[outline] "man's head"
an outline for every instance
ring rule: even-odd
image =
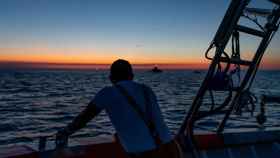
[[[133,72],[131,64],[127,61],[122,59],[120,59],[116,60],[111,66],[110,71],[110,79],[112,83],[116,83],[123,80],[132,80],[134,75],[133,76]]]

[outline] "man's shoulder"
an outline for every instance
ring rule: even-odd
[[[152,88],[145,84],[141,83],[142,84],[139,84],[146,92],[153,93],[153,92]]]
[[[126,83],[138,86],[148,88],[150,87],[146,85],[146,84],[134,81],[130,81],[126,82]]]
[[[107,86],[98,91],[97,95],[100,94],[104,95],[105,94],[111,93],[114,89],[114,87],[112,86]]]
[[[143,88],[144,89],[149,92],[150,92],[154,93],[153,92],[152,88],[151,88],[147,85],[146,84],[133,81],[129,81],[131,82],[123,82],[119,84],[122,85],[125,87],[130,87],[130,86],[134,87],[134,86]],[[97,95],[100,94],[104,95],[107,94],[107,95],[115,92],[116,91],[116,87],[113,85],[111,86],[107,86],[98,91]]]
[[[108,101],[109,101],[113,98],[108,99],[108,98],[114,96],[112,95],[113,91],[113,87],[111,86],[107,86],[103,88],[96,93],[98,94],[96,94],[91,102],[94,102],[95,103],[97,107],[103,108],[107,105]]]

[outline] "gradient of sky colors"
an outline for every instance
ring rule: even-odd
[[[165,63],[190,65],[205,63],[204,56],[204,52],[208,45],[211,41],[226,10],[230,0],[160,0],[1,0],[0,3],[0,61],[29,62],[68,63],[100,64],[109,63],[118,58],[125,58],[136,64],[156,64]],[[280,33],[277,33],[271,44],[265,57],[265,64],[269,67],[280,68],[278,62],[280,58]],[[249,53],[254,45],[254,40],[245,38],[244,51]],[[264,0],[251,0],[259,6],[270,7],[270,4]]]

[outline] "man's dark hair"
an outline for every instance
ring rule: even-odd
[[[110,71],[110,77],[112,82],[117,82],[123,80],[128,80],[133,78],[133,72],[131,64],[127,61],[122,59],[120,59],[116,60],[111,66]]]

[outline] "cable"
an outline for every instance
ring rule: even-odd
[[[253,22],[262,30],[265,31],[264,27],[258,22],[257,17],[255,17],[255,19],[252,18],[247,15],[243,14],[245,15],[242,16]]]
[[[213,58],[210,58],[208,55],[209,51],[213,48],[214,48],[214,44],[215,46],[214,42],[211,42],[210,46],[208,48],[205,53],[205,58],[209,60],[213,60]]]

